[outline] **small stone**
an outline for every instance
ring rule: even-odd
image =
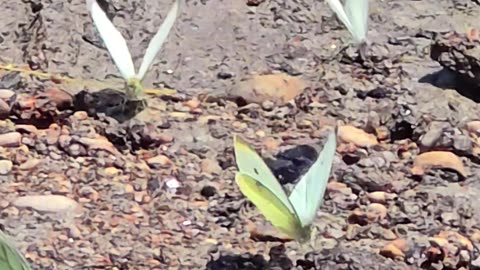
[[[444,123],[442,122],[432,122],[429,126],[427,132],[422,136],[420,140],[420,144],[425,147],[430,148],[434,146],[440,139],[441,138],[445,128],[446,128]]]
[[[372,192],[367,194],[367,198],[372,202],[374,203],[378,203],[385,204],[388,200],[392,200],[396,198],[398,196],[395,194],[389,193],[381,191],[375,191],[377,192]]]
[[[282,105],[293,99],[302,92],[305,90],[306,85],[300,78],[291,76],[286,74],[270,74],[268,75],[255,75],[247,79],[242,81],[228,94],[230,98],[241,97],[249,103],[254,103],[261,104],[265,101],[270,101],[277,105]]]
[[[412,174],[417,175],[424,175],[425,171],[433,168],[450,169],[455,171],[459,173],[462,177],[466,177],[467,173],[463,165],[462,160],[458,156],[453,153],[445,151],[433,151],[429,152],[426,152],[419,155],[415,158],[414,165],[411,170]]]
[[[79,111],[75,112],[73,116],[76,118],[81,121],[88,119],[88,113],[84,111]]]
[[[384,219],[387,215],[387,209],[384,205],[377,203],[371,203],[371,204],[367,206],[366,215],[367,213],[367,218],[372,221],[378,221]]]
[[[26,195],[28,196],[19,197],[13,201],[13,205],[19,208],[31,208],[40,212],[61,212],[70,211],[74,209],[78,206],[77,202],[67,197],[59,195]]]
[[[133,193],[134,191],[134,187],[130,184],[126,184],[125,187],[125,192],[128,193]]]
[[[471,153],[473,149],[473,143],[469,137],[464,135],[458,135],[453,138],[453,146],[455,150],[466,153]]]
[[[73,103],[73,97],[68,93],[59,89],[53,88],[49,89],[48,88],[45,92],[49,99],[52,100],[59,109],[66,108],[72,105]]]
[[[104,171],[107,176],[117,176],[119,174],[119,170],[117,168],[113,167],[106,167]]]
[[[12,161],[8,160],[0,160],[0,175],[6,175],[10,173],[12,171],[13,165]]]
[[[15,94],[15,92],[11,90],[5,89],[0,89],[0,99],[2,99],[6,101],[13,97]]]
[[[12,132],[8,133],[0,134],[0,146],[5,147],[17,147],[21,145],[21,141],[22,137],[20,133],[18,132]]]
[[[147,161],[146,161],[149,166],[153,168],[162,167],[167,167],[173,164],[173,162],[166,156],[161,154],[154,157],[147,159]]]
[[[362,130],[353,126],[347,125],[345,126],[340,126],[338,129],[338,135],[341,141],[345,142],[346,143],[352,143],[357,146],[360,147],[368,147],[373,146],[378,144],[378,142],[376,136],[369,134]]]
[[[204,159],[201,163],[201,169],[203,173],[210,174],[221,174],[219,173],[223,170],[222,169],[216,160],[208,159]]]

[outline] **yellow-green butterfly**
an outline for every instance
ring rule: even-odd
[[[0,270],[31,270],[31,268],[26,260],[16,248],[12,244],[7,238],[5,234],[0,231]]]
[[[311,235],[311,225],[322,202],[327,184],[336,150],[336,136],[335,132],[331,132],[328,136],[327,141],[317,159],[305,175],[304,174],[300,180],[289,195],[288,195],[269,168],[258,154],[242,139],[238,136],[234,136],[234,148],[236,160],[239,171],[236,175],[236,182],[240,188],[241,192],[260,210],[267,220],[271,222],[278,229],[290,237],[302,243],[308,241]]]

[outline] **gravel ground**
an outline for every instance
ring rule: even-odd
[[[36,269],[480,269],[480,205],[479,201],[480,123],[479,119],[480,51],[477,29],[480,7],[477,0],[376,1],[371,4],[368,54],[360,56],[352,46],[340,51],[349,40],[348,34],[323,1],[304,0],[226,1],[185,1],[175,27],[144,82],[149,87],[176,89],[174,95],[149,98],[147,105],[124,101],[119,75],[91,22],[83,1],[34,0],[1,1],[0,63],[76,78],[71,81],[29,75],[25,72],[0,71],[0,203],[2,228]],[[242,195],[233,181],[236,170],[232,146],[233,134],[239,133],[265,157],[273,170],[289,186],[308,168],[320,148],[327,129],[338,126],[338,148],[326,197],[315,224],[318,230],[314,247],[300,245],[282,237]],[[128,41],[135,61],[139,64],[150,37],[164,18],[171,1],[113,1],[109,5],[114,21]]]

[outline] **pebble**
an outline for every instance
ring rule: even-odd
[[[8,160],[0,160],[0,175],[6,175],[10,173],[12,171],[13,165],[12,161]]]
[[[216,160],[210,159],[203,159],[201,162],[201,170],[203,173],[210,174],[217,174],[217,175],[221,173],[222,169]]]
[[[427,132],[422,136],[420,140],[420,144],[425,147],[430,148],[434,146],[440,139],[441,138],[445,128],[446,128],[445,123],[441,122],[432,122],[429,126]]]
[[[21,141],[22,137],[20,133],[18,132],[10,132],[8,133],[0,134],[0,146],[5,147],[17,147],[21,145]]]
[[[59,195],[26,195],[28,196],[19,197],[13,201],[13,205],[19,208],[32,208],[35,210],[42,212],[61,212],[70,211],[74,209],[78,206],[77,202],[67,197]]]
[[[270,101],[277,105],[283,105],[291,100],[304,91],[306,84],[298,77],[291,76],[287,74],[280,73],[278,74],[256,75],[241,81],[228,94],[231,98],[236,97],[240,97],[244,99],[249,103],[254,103],[261,104],[266,101]],[[266,108],[273,107],[273,105],[268,104]]]
[[[419,155],[415,158],[414,165],[411,171],[414,175],[422,175],[426,172],[424,171],[433,168],[437,168],[450,169],[458,172],[461,176],[466,177],[467,173],[463,165],[462,160],[458,156],[453,153],[445,151],[432,151],[430,152],[426,152]]]
[[[357,146],[360,147],[368,147],[373,146],[378,144],[378,142],[376,136],[369,134],[362,130],[353,126],[347,125],[343,126],[338,127],[338,135],[341,141],[345,143],[352,143]]]
[[[387,209],[384,205],[377,203],[371,203],[371,204],[367,206],[366,215],[367,213],[367,218],[372,221],[378,221],[384,219],[387,215]]]
[[[153,168],[157,168],[158,166],[162,167],[166,167],[171,165],[174,163],[166,156],[161,154],[154,157],[147,159],[147,161],[146,161],[149,166]]]

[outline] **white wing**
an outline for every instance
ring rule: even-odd
[[[316,213],[322,202],[327,185],[335,154],[336,150],[336,133],[331,131],[322,151],[315,162],[305,175],[300,180],[294,188],[289,197],[289,199],[301,221],[303,227],[311,224],[316,216]]]
[[[345,6],[345,11],[349,19],[353,28],[351,32],[354,38],[355,42],[360,43],[366,40],[368,28],[369,4],[369,0],[347,0]]]
[[[98,4],[96,0],[87,0],[87,6],[91,14],[94,23],[101,37],[120,73],[125,80],[129,80],[135,76],[135,70],[131,55],[125,40],[119,31],[118,31]]]
[[[330,7],[352,35],[354,35],[353,32],[354,32],[354,28],[351,21],[349,17],[345,11],[343,6],[340,0],[326,0]]]
[[[137,78],[140,80],[142,80],[148,70],[154,59],[156,55],[161,48],[173,25],[177,17],[179,4],[179,0],[175,0],[175,2],[166,17],[164,21],[153,38],[150,42],[147,49],[142,62]]]

